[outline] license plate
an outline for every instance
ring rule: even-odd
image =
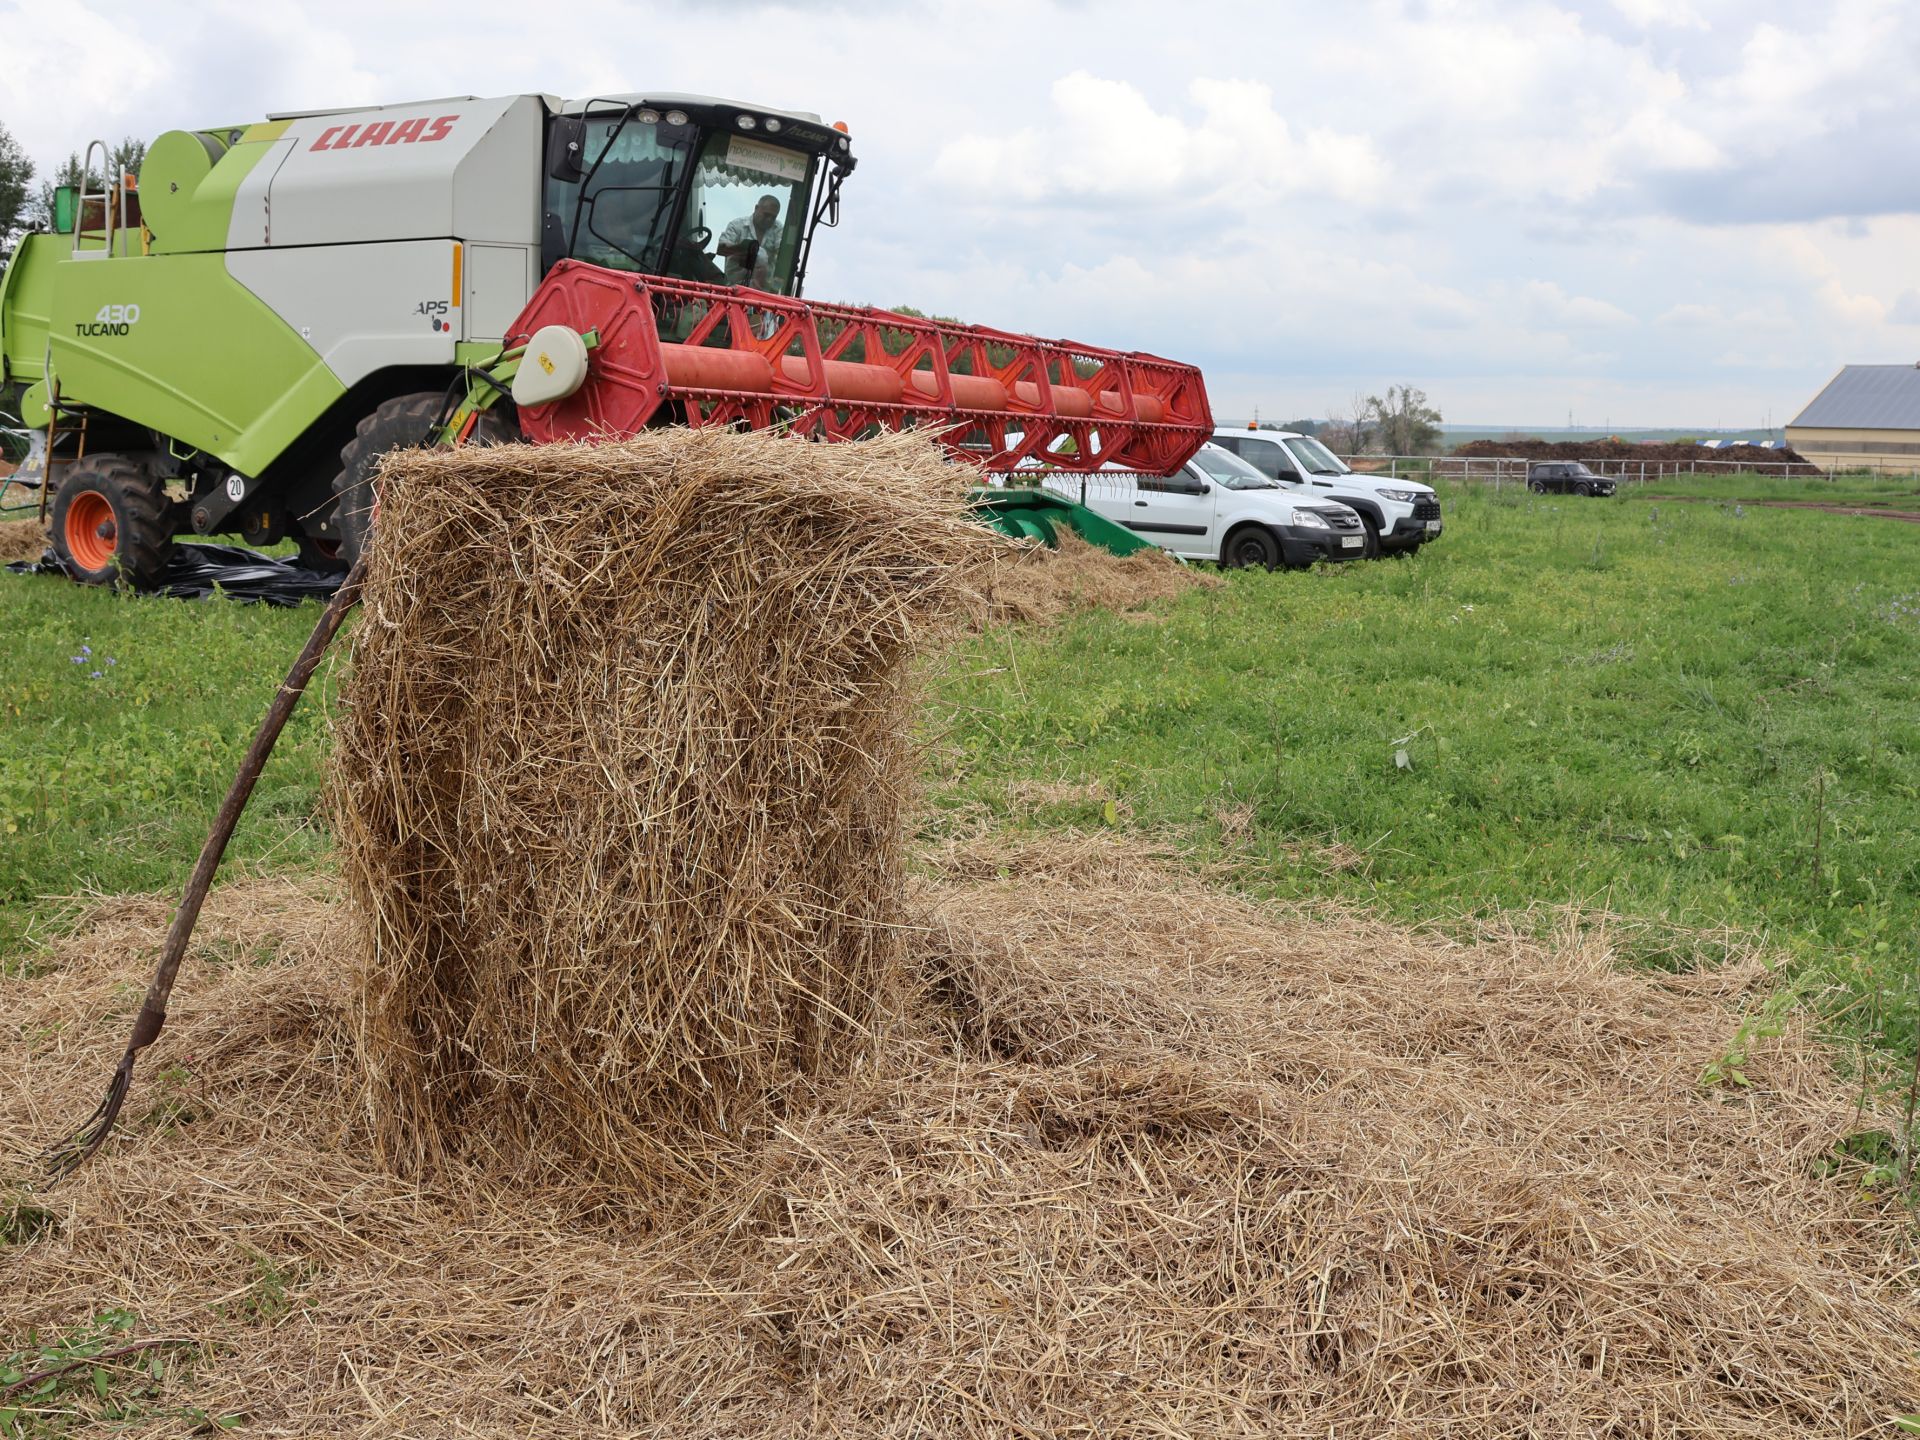
[[[1442,522],[1435,520],[1425,521],[1425,530],[1427,534],[1432,535],[1440,533],[1442,528]]]
[[[1341,536],[1340,543],[1343,548],[1351,548],[1356,549],[1362,546],[1363,538],[1358,536]]]

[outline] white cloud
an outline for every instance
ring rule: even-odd
[[[1709,23],[1689,0],[1612,0],[1615,9],[1634,25],[1646,30],[1661,26],[1705,30]]]
[[[1540,323],[1549,327],[1587,330],[1629,327],[1635,323],[1633,316],[1610,302],[1589,296],[1569,295],[1555,282],[1533,279],[1520,287],[1520,298],[1527,311]]]
[[[1663,327],[1685,329],[1695,329],[1722,326],[1725,322],[1725,317],[1718,307],[1693,303],[1683,303],[1671,307],[1658,316],[1655,323]]]
[[[1137,206],[1242,193],[1254,201],[1303,192],[1326,193],[1351,204],[1366,204],[1381,193],[1390,171],[1368,137],[1325,126],[1295,127],[1274,108],[1272,89],[1257,81],[1195,77],[1186,92],[1194,120],[1155,110],[1135,84],[1077,70],[1055,81],[1050,90],[1051,113],[1044,127],[1024,126],[997,134],[963,133],[944,144],[934,163],[934,177],[979,200],[1105,199]]]

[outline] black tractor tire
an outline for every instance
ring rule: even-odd
[[[1278,544],[1269,532],[1259,526],[1249,525],[1229,535],[1222,554],[1222,566],[1234,569],[1256,567],[1270,571],[1279,567],[1281,556]]]
[[[163,484],[142,456],[99,452],[62,467],[51,509],[51,539],[55,554],[71,576],[82,583],[98,585],[115,584],[143,591],[155,588],[166,571],[173,548]]]
[[[293,537],[298,547],[296,562],[301,568],[323,574],[343,574],[347,567],[341,556],[339,543],[302,534]]]
[[[349,566],[361,557],[370,535],[374,503],[373,478],[380,459],[392,451],[422,446],[442,410],[445,395],[436,391],[402,395],[382,403],[359,422],[353,439],[341,451],[341,468],[331,483],[336,502],[336,529],[339,536],[338,561]]]
[[[482,412],[463,443],[467,445],[492,446],[523,443],[524,438],[515,415],[507,413],[500,403],[493,408]]]

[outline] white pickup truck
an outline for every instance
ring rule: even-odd
[[[1292,493],[1221,447],[1209,444],[1175,474],[1163,478],[1105,471],[1084,476],[1049,471],[1044,485],[1184,558],[1216,561],[1228,567],[1303,568],[1319,560],[1341,561],[1360,557],[1366,550],[1366,535],[1359,516],[1341,503]]]
[[[1443,532],[1440,499],[1431,487],[1416,482],[1355,472],[1316,439],[1293,431],[1247,427],[1215,427],[1214,443],[1226,448],[1287,489],[1342,503],[1358,513],[1367,535],[1366,553],[1401,552],[1410,554]]]

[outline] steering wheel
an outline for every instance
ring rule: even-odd
[[[688,231],[685,238],[686,243],[704,251],[712,240],[712,231],[704,226],[696,226]]]

